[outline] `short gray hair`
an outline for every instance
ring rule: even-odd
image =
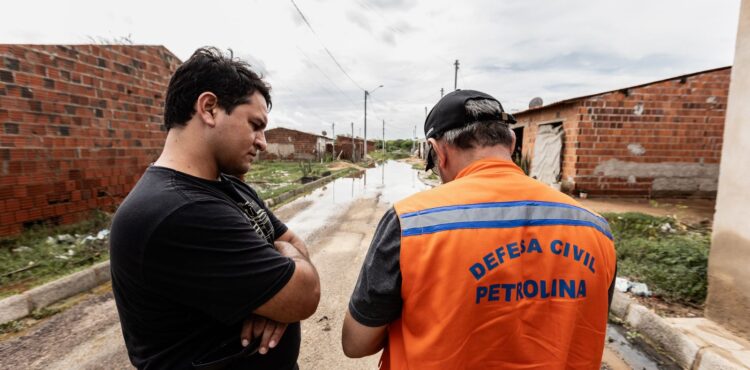
[[[441,139],[450,144],[463,149],[500,145],[510,147],[513,142],[513,134],[508,126],[508,124],[499,120],[485,120],[483,121],[474,121],[465,126],[458,128],[449,130],[443,133],[436,139]],[[475,119],[480,116],[487,115],[500,115],[502,109],[500,105],[497,101],[488,99],[473,99],[465,102],[465,109],[468,115]]]

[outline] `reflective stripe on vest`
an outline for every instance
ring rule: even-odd
[[[410,236],[433,233],[442,231],[460,229],[493,228],[513,228],[527,226],[547,226],[552,225],[583,226],[592,227],[605,235],[608,239],[613,240],[608,224],[605,219],[586,210],[572,205],[552,202],[534,201],[515,201],[511,202],[496,202],[439,207],[408,213],[401,215],[402,236]]]

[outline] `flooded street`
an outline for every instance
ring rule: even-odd
[[[330,220],[338,217],[356,201],[362,199],[377,198],[378,202],[390,206],[394,202],[404,198],[409,195],[430,188],[418,179],[417,172],[406,163],[394,161],[388,161],[387,163],[364,171],[351,177],[339,178],[314,191],[287,204],[279,209],[278,213],[287,226],[309,242],[316,233],[330,226]],[[283,219],[287,209],[293,209],[297,211],[287,219]]]

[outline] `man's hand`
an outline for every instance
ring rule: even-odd
[[[253,315],[244,321],[241,332],[241,338],[242,346],[245,347],[249,344],[252,338],[262,337],[259,346],[259,354],[266,354],[268,350],[274,348],[280,341],[287,327],[287,324],[277,322],[257,315]]]
[[[320,298],[320,281],[317,271],[309,259],[309,255],[303,241],[294,235],[290,230],[274,241],[274,246],[282,256],[289,257],[295,264],[292,276],[285,286],[269,300],[256,309],[253,313],[260,316],[284,323],[294,323],[309,317],[316,311]]]

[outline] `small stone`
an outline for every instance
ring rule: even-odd
[[[13,251],[11,252],[17,253],[21,253],[28,252],[32,250],[30,247],[26,246],[20,246],[11,250]]]

